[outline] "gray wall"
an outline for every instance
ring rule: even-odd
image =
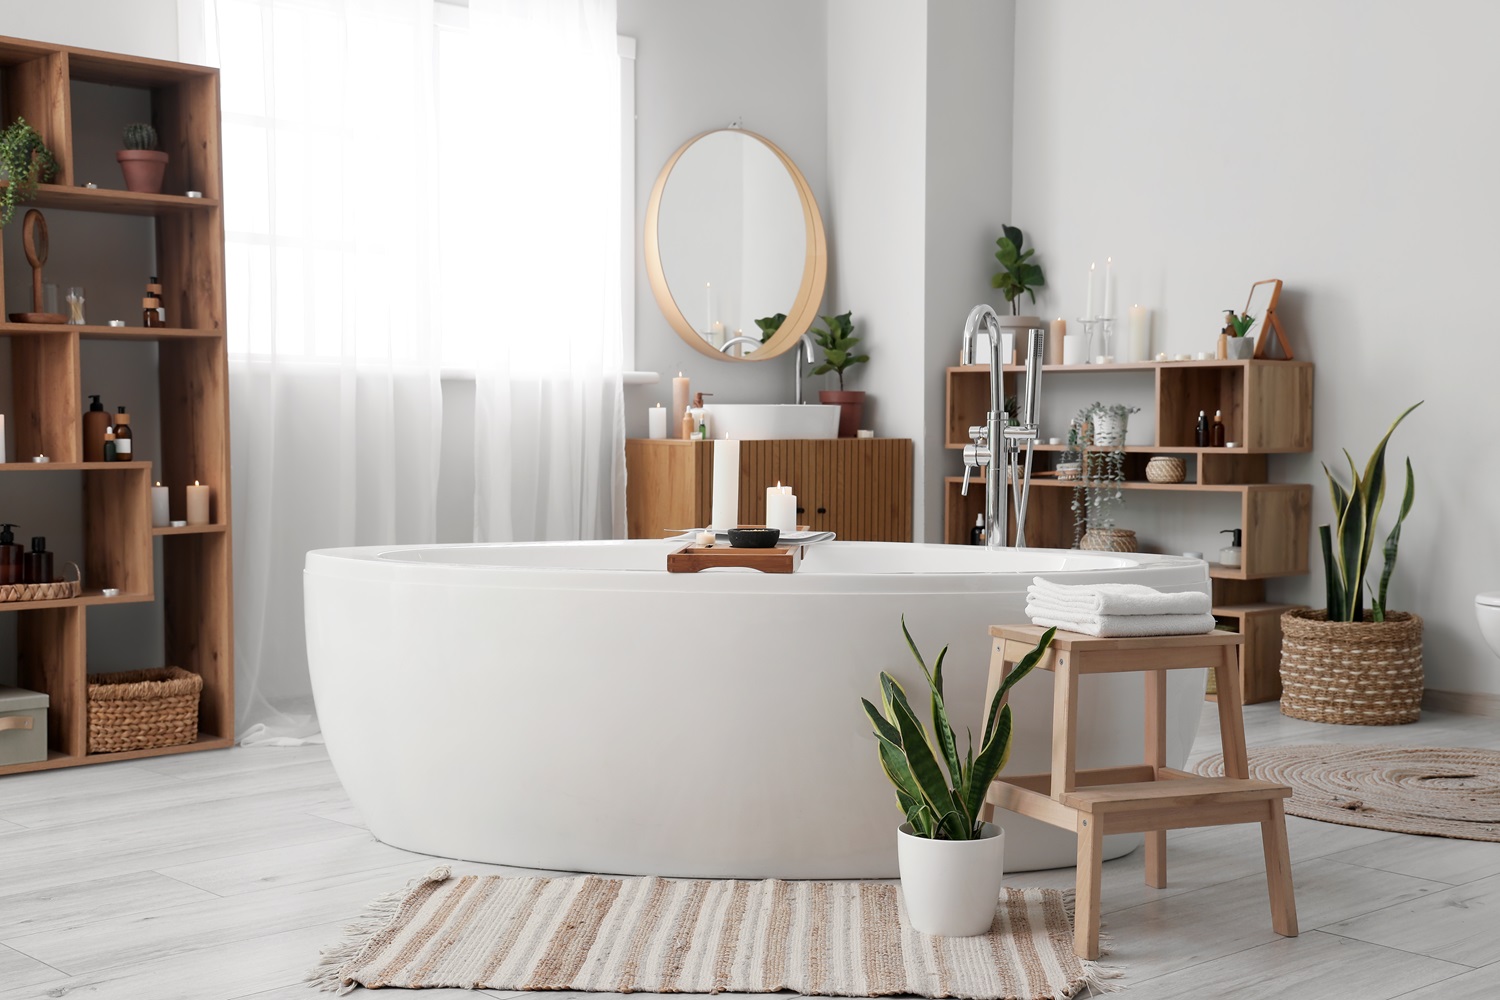
[[[1493,516],[1500,476],[1485,430],[1500,350],[1486,315],[1500,266],[1493,164],[1500,149],[1500,120],[1493,111],[1500,75],[1490,42],[1500,31],[1500,7],[1450,0],[1417,6],[1392,0],[1240,0],[1211,4],[1175,0],[1109,4],[1068,1],[1017,5],[1014,196],[1018,221],[1034,233],[1050,265],[1047,315],[1080,315],[1087,262],[1115,255],[1122,307],[1138,301],[1155,309],[1158,351],[1210,351],[1222,308],[1243,304],[1252,281],[1284,278],[1283,318],[1298,356],[1317,362],[1314,454],[1277,462],[1275,476],[1314,484],[1313,527],[1331,517],[1319,460],[1335,461],[1346,446],[1361,463],[1402,408],[1427,399],[1392,441],[1390,474],[1410,455],[1419,481],[1416,506],[1404,530],[1391,604],[1425,616],[1427,685],[1440,690],[1500,693],[1500,674],[1474,623],[1473,594],[1500,588],[1500,529]],[[1217,548],[1210,530],[1233,522],[1185,527],[1131,495],[1121,520],[1161,547]],[[1319,570],[1272,587],[1276,597],[1323,606],[1323,573]],[[1381,524],[1381,540],[1391,523],[1393,499]]]

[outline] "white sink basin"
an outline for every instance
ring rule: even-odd
[[[837,438],[840,408],[836,406],[809,404],[705,404],[705,411],[709,414],[711,436],[716,439],[729,438],[745,440],[799,439],[830,439]]]

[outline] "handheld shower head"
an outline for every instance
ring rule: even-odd
[[[1039,395],[1043,356],[1045,349],[1045,331],[1039,328],[1033,328],[1028,333],[1028,347],[1026,361],[1026,385],[1020,421],[1023,425],[1034,427],[1038,424]]]

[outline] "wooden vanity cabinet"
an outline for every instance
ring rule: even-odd
[[[799,520],[813,529],[834,531],[840,539],[909,542],[913,539],[913,485],[914,445],[910,439],[752,440],[740,442],[740,523],[764,524],[766,488],[781,483],[792,486],[799,503]],[[713,442],[698,441],[633,439],[627,441],[627,514],[629,538],[659,538],[670,530],[704,526],[710,521],[713,472]]]

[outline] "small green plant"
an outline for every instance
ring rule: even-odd
[[[153,126],[147,123],[133,123],[125,126],[123,132],[123,138],[124,148],[128,150],[144,150],[153,151],[158,149],[158,135]]]
[[[1032,261],[1035,249],[1023,250],[1024,236],[1021,229],[1007,224],[1002,226],[1003,234],[996,242],[998,249],[994,255],[1003,269],[992,276],[991,287],[1000,290],[1010,305],[1012,315],[1019,315],[1019,299],[1022,294],[1028,295],[1031,302],[1035,303],[1034,289],[1045,284],[1044,274],[1040,265]]]
[[[837,372],[840,392],[844,390],[844,372],[853,366],[870,360],[867,354],[853,354],[854,347],[861,339],[853,335],[852,312],[847,312],[841,315],[820,317],[826,328],[814,327],[810,332],[818,346],[823,350],[825,359],[823,363],[813,370],[812,374],[819,375],[831,372]]]
[[[15,122],[0,132],[0,170],[7,182],[0,190],[0,226],[6,225],[13,216],[15,206],[30,199],[34,194],[38,184],[53,181],[59,172],[58,162],[37,131],[19,116]]]
[[[920,666],[929,686],[933,728],[940,750],[935,750],[932,739],[917,717],[902,687],[889,673],[880,672],[883,713],[866,699],[860,699],[877,737],[881,766],[895,787],[898,804],[915,835],[931,839],[961,841],[977,839],[983,831],[980,810],[991,784],[1008,760],[1012,733],[1012,711],[1005,701],[1008,690],[1035,668],[1052,641],[1056,629],[1048,629],[1031,652],[1006,676],[989,707],[977,757],[971,731],[966,758],[960,760],[943,693],[943,663],[949,647],[943,647],[929,671],[902,617],[901,626],[908,647]],[[944,778],[940,758],[949,773]]]
[[[786,319],[786,313],[779,313],[775,315],[754,320],[761,333],[761,343],[765,343],[778,331]]]
[[[1421,405],[1421,400],[1401,413],[1381,440],[1367,462],[1363,475],[1359,473],[1347,449],[1344,453],[1352,478],[1352,487],[1346,489],[1325,464],[1336,525],[1321,525],[1320,534],[1326,581],[1327,616],[1329,621],[1362,622],[1364,615],[1363,601],[1377,523],[1386,491],[1385,452],[1389,439],[1406,416]],[[1397,519],[1383,546],[1384,563],[1378,590],[1371,593],[1371,615],[1374,622],[1385,622],[1388,585],[1395,567],[1402,524],[1413,506],[1415,489],[1413,467],[1407,458],[1404,494]]]
[[[1244,337],[1254,323],[1256,318],[1247,313],[1238,313],[1232,310],[1225,310],[1228,328],[1224,331],[1234,338]]]

